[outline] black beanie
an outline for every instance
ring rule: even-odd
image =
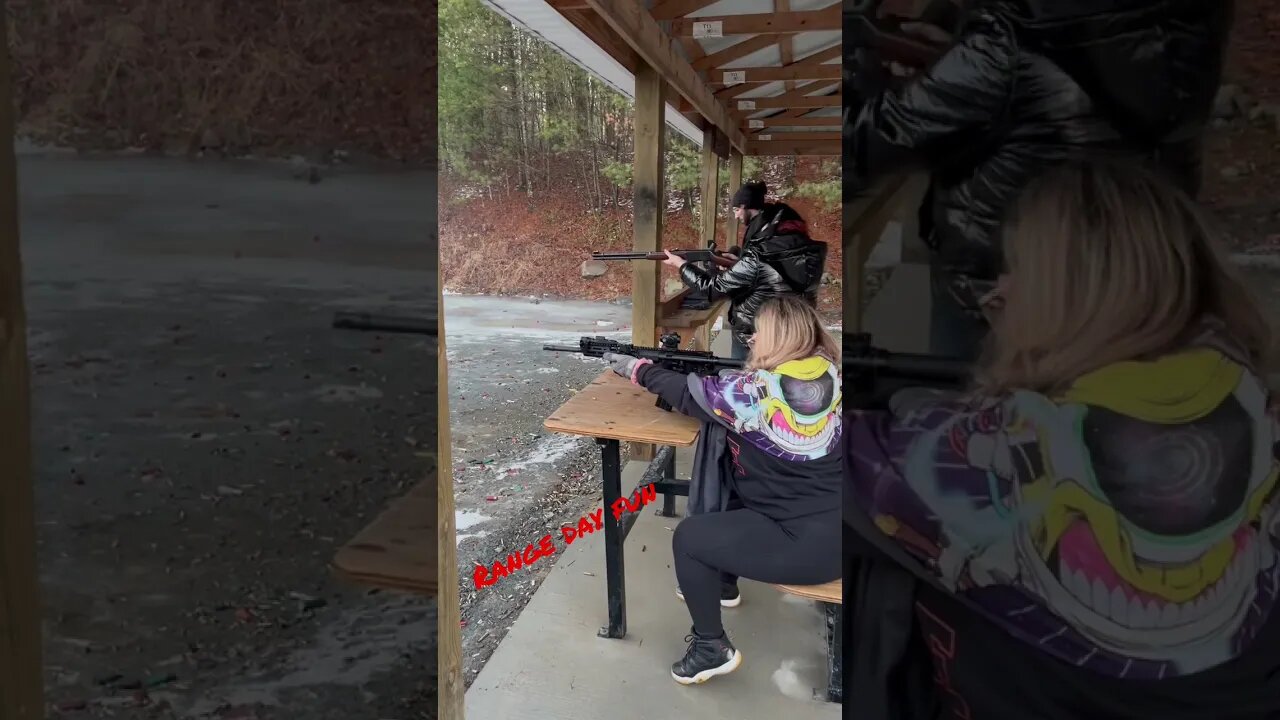
[[[765,204],[765,197],[767,189],[766,184],[762,181],[748,181],[732,196],[731,207],[739,207],[744,206],[748,209],[763,209]]]

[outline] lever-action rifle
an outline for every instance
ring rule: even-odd
[[[679,350],[681,339],[678,333],[667,333],[660,337],[660,347],[645,347],[621,342],[602,337],[582,337],[577,347],[569,346],[546,345],[542,348],[549,351],[578,353],[588,357],[602,358],[605,353],[619,354],[652,361],[654,365],[677,372],[704,375],[716,375],[720,370],[744,367],[744,360],[718,357],[707,351]],[[668,411],[672,409],[660,396],[655,404],[660,408]]]
[[[706,249],[696,250],[673,250],[672,253],[690,262],[711,262],[723,268],[732,267],[736,261],[715,250],[714,245]],[[607,261],[622,260],[665,260],[668,256],[663,252],[593,252],[591,257],[595,260]]]

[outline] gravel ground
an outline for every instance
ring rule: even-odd
[[[429,473],[435,434],[434,347],[423,338],[345,332],[328,327],[336,309],[393,306],[423,313],[434,293],[429,225],[416,194],[430,182],[413,175],[350,177],[309,186],[279,166],[247,163],[203,164],[140,159],[25,156],[20,159],[26,288],[30,333],[39,560],[45,618],[45,675],[50,718],[123,718],[253,720],[418,720],[435,717],[435,603],[370,591],[334,580],[328,566],[336,550],[386,506]],[[358,203],[367,194],[369,212],[347,216],[341,198]]]

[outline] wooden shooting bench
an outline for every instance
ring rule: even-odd
[[[387,509],[337,552],[332,563],[333,571],[342,578],[357,584],[433,597],[437,595],[439,588],[437,556],[437,527],[436,508],[437,476],[433,474],[402,497],[392,502]]]
[[[652,483],[657,493],[663,495],[663,504],[658,514],[665,517],[675,517],[674,497],[688,495],[689,481],[675,477],[675,447],[690,447],[696,442],[701,428],[699,421],[680,414],[659,409],[654,395],[611,372],[606,371],[552,413],[544,422],[544,427],[555,432],[594,438],[601,448],[604,513],[608,624],[597,633],[600,637],[619,639],[626,636],[625,574],[623,544],[639,515],[636,511],[615,520],[610,509],[614,501],[629,494],[622,493],[620,442],[639,442],[663,446],[651,462],[637,487],[645,487]],[[780,591],[821,602],[826,616],[828,659],[828,701],[842,702],[842,651],[841,580],[816,586],[774,585]]]
[[[603,373],[552,413],[543,423],[547,429],[556,432],[594,438],[600,447],[605,541],[608,624],[598,632],[598,636],[620,640],[626,633],[625,579],[623,544],[639,513],[629,513],[616,520],[610,510],[614,502],[624,496],[621,487],[621,442],[635,442],[668,446],[690,447],[694,444],[700,431],[700,424],[692,418],[657,408],[654,395],[618,376],[610,370]],[[664,495],[664,514],[674,515],[673,498]],[[658,487],[659,493],[666,489],[670,495],[677,489]],[[670,450],[663,448],[669,457],[674,457]]]
[[[677,332],[682,340],[682,348],[698,350],[710,350],[710,332],[715,323],[727,309],[728,301],[724,298],[713,300],[706,309],[688,309],[680,307],[692,290],[687,289],[660,303],[657,323],[659,335],[668,332]]]

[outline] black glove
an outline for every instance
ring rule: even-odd
[[[602,358],[616,374],[628,380],[632,380],[632,375],[636,368],[639,361],[637,358],[626,355],[611,353],[605,353]]]

